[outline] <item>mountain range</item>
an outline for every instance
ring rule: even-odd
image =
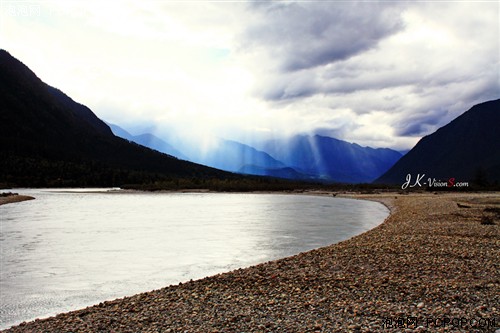
[[[110,126],[100,119],[87,107],[75,101],[60,90],[44,83],[27,67],[4,50],[0,50],[0,131],[1,135],[0,158],[0,183],[22,186],[108,186],[135,183],[152,182],[163,179],[180,178],[217,178],[236,177],[232,173],[257,175],[300,180],[319,180],[329,182],[368,182],[380,175],[382,171],[388,169],[400,156],[398,152],[362,147],[331,138],[298,136],[286,141],[265,143],[262,150],[236,141],[217,139],[209,150],[203,150],[202,145],[180,150],[159,137],[149,133],[134,135],[116,125]],[[278,149],[276,145],[282,145],[284,149]]]
[[[404,184],[409,173],[414,179],[419,175],[425,175],[425,179],[465,181],[486,184],[500,183],[500,132],[497,127],[500,122],[500,100],[492,100],[474,106],[448,124],[440,128],[435,132],[422,138],[415,147],[403,154],[390,149],[364,147],[333,138],[317,135],[297,135],[287,139],[265,141],[254,148],[232,141],[220,140],[216,150],[203,158],[187,157],[199,163],[234,172],[278,177],[291,179],[332,181],[350,183],[374,182],[381,184]],[[223,159],[228,156],[238,157],[228,162]]]
[[[328,181],[334,181],[346,183],[367,183],[372,181],[387,170],[402,157],[401,153],[391,149],[366,147],[329,137],[317,135],[297,135],[287,140],[272,140],[264,143],[261,148],[283,163],[301,173],[313,178]]]
[[[132,135],[122,128],[116,125],[111,125],[114,134],[157,150],[168,153],[180,158],[219,169],[237,173],[275,177],[288,179],[330,182],[357,183],[367,183],[372,181],[389,169],[403,155],[399,152],[385,148],[375,149],[324,136],[297,135],[287,139],[269,140],[259,144],[257,148],[233,140],[217,139],[211,144],[212,148],[206,151],[200,146],[187,146],[177,149],[151,133],[144,133],[136,136]],[[149,141],[139,139],[144,137],[156,139]]]
[[[478,180],[493,183],[500,181],[500,132],[497,127],[500,122],[500,99],[476,105],[444,127],[423,138],[405,155],[387,148],[371,148],[321,135],[296,135],[286,139],[267,140],[253,146],[230,140],[219,139],[211,143],[211,149],[205,149],[202,144],[198,146],[174,146],[159,136],[149,133],[134,135],[116,125],[109,126],[84,105],[76,102],[61,91],[44,83],[27,67],[4,50],[0,51],[0,183],[21,186],[114,186],[130,183],[148,183],[176,179],[236,179],[241,173],[299,180],[352,183],[366,183],[375,180],[376,183],[401,184],[408,174],[415,176],[424,174],[435,179]]]
[[[306,175],[300,173],[278,161],[265,152],[259,151],[252,147],[235,141],[222,139],[217,139],[213,145],[215,148],[209,151],[203,152],[201,146],[195,147],[190,147],[188,150],[190,158],[185,154],[154,134],[148,133],[144,133],[137,135],[130,134],[128,131],[115,124],[107,123],[115,135],[158,151],[163,152],[183,160],[187,160],[219,169],[240,174],[244,174],[298,180],[304,180],[308,178]]]

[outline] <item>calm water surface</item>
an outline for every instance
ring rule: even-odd
[[[104,301],[162,287],[291,255],[344,240],[379,225],[388,215],[388,209],[379,203],[338,198],[300,195],[260,194],[180,193],[112,193],[101,191],[86,193],[81,190],[12,190],[16,192],[35,196],[36,200],[0,206],[0,328],[5,328],[23,321],[76,309]]]

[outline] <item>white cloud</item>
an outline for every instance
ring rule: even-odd
[[[252,136],[309,132],[329,133],[343,139],[364,145],[409,148],[422,136],[445,124],[476,103],[500,97],[499,4],[495,2],[267,2],[246,3],[234,2],[94,1],[37,1],[27,2],[3,1],[0,11],[0,39],[2,46],[34,70],[44,81],[61,89],[76,100],[89,106],[102,118],[123,125],[151,121],[158,128],[173,129],[186,135],[198,134],[204,138],[211,134],[250,140]]]
[[[352,10],[346,12],[343,4],[341,10],[328,4],[314,4],[313,10],[319,13],[317,21],[311,20],[311,8],[306,4],[290,7],[280,6],[291,15],[282,15],[272,28],[263,23],[274,24],[271,20],[261,23],[271,35],[262,38],[262,52],[281,56],[274,59],[268,56],[268,61],[277,63],[276,70],[263,75],[267,84],[259,87],[256,94],[269,101],[277,108],[282,108],[285,103],[311,113],[311,101],[315,101],[314,111],[326,106],[331,108],[332,118],[338,112],[337,108],[349,108],[357,115],[353,121],[358,125],[357,129],[334,130],[352,141],[400,146],[402,141],[407,144],[447,123],[474,104],[489,99],[497,98],[500,92],[499,77],[499,24],[498,3],[415,3],[395,6],[391,3],[386,3],[375,12],[373,3],[352,5],[362,7],[361,13],[373,12],[368,20],[363,20],[359,13]],[[344,34],[344,40],[355,40],[359,35],[376,37],[371,39],[362,39],[366,44],[352,52],[352,47],[338,41],[335,33]],[[312,33],[317,22],[326,30],[333,27],[330,38]],[[291,67],[287,64],[296,63],[297,55],[310,65]],[[329,47],[332,51],[329,58],[322,57],[323,49]],[[367,118],[365,114],[378,114],[377,118]],[[366,34],[367,29],[383,33]],[[258,34],[253,34],[252,38],[259,39]],[[272,47],[271,42],[277,43],[277,48]],[[338,25],[335,19],[345,23]],[[338,46],[343,52],[335,52]],[[285,39],[283,43],[279,43],[279,38]],[[375,120],[387,122],[382,125]],[[324,21],[323,16],[332,19]]]

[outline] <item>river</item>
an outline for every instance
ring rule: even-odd
[[[36,200],[0,206],[0,306],[0,329],[25,321],[77,309],[107,300],[118,298],[284,257],[344,240],[377,226],[388,216],[388,208],[378,203],[358,200],[306,195],[268,194],[184,193],[151,193],[116,191],[104,189],[80,190],[15,189],[10,191],[33,196]]]

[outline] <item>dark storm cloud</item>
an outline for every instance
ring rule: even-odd
[[[454,81],[452,77],[441,80],[423,80],[415,82],[412,89],[411,94],[416,102],[412,102],[408,104],[407,108],[394,112],[397,114],[396,121],[392,125],[394,129],[394,134],[401,137],[419,137],[427,135],[435,131],[439,128],[447,124],[474,105],[482,102],[499,98],[500,94],[498,75],[493,73],[488,73],[481,76],[466,78],[458,76]],[[389,108],[385,111],[390,112]]]
[[[300,72],[284,73],[273,73],[262,80],[258,88],[257,94],[270,101],[289,101],[307,97],[317,94],[322,88],[318,87],[315,81],[317,80],[313,71],[298,71]]]
[[[323,2],[276,3],[266,2],[251,6],[252,10],[257,12],[258,18],[245,34],[244,39],[254,47],[264,47],[270,52],[277,64],[279,70],[286,72],[301,70],[329,64],[344,60],[377,46],[379,41],[401,30],[403,25],[400,15],[402,8],[401,3],[389,3]]]
[[[416,112],[412,114],[407,114],[405,118],[400,120],[398,124],[394,126],[397,135],[401,136],[405,136],[416,137],[423,136],[429,134],[430,130],[436,127],[448,113],[448,111],[443,109],[434,110],[428,111],[424,111]]]
[[[397,131],[397,135],[404,136],[414,136],[412,137],[425,135],[428,131],[429,128],[426,123],[416,122],[411,123],[407,124],[407,126],[398,132]]]

